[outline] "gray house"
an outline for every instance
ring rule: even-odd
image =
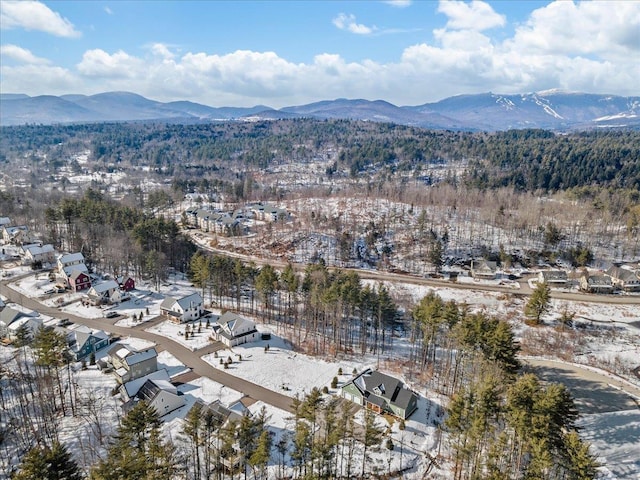
[[[219,319],[216,325],[213,326],[214,331],[213,335],[215,339],[230,347],[255,341],[259,338],[259,334],[257,330],[254,322],[239,315],[228,311],[223,314]]]
[[[640,291],[640,277],[633,271],[629,269],[618,266],[611,266],[605,273],[610,277],[614,286],[628,292]]]
[[[141,377],[153,372],[157,371],[157,353],[154,347],[140,352],[122,344],[115,344],[108,352],[109,362],[113,368],[114,374],[118,382],[122,384]]]
[[[417,408],[417,395],[399,380],[385,374],[367,369],[353,378],[342,387],[341,397],[363,406],[379,414],[386,413],[393,415],[401,419],[407,419]]]

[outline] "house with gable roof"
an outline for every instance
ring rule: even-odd
[[[417,408],[418,395],[405,386],[400,380],[377,371],[366,369],[341,387],[341,397],[363,406],[368,409],[380,414],[387,413],[406,420]]]
[[[2,229],[2,237],[5,243],[9,243],[15,245],[21,245],[33,243],[37,238],[31,233],[26,225],[15,226],[11,226],[5,225]]]
[[[70,349],[74,355],[76,360],[81,360],[86,357],[109,345],[109,336],[103,330],[93,330],[88,327],[81,325],[74,329],[70,333]]]
[[[497,275],[497,262],[482,259],[480,260],[472,260],[471,265],[471,274],[474,279],[491,280],[495,279]]]
[[[613,292],[613,285],[610,277],[605,275],[592,275],[585,273],[580,279],[580,290],[590,293],[599,293],[608,294]]]
[[[80,291],[91,287],[91,281],[88,270],[84,262],[84,257],[82,253],[78,252],[77,253],[67,254],[59,256],[57,260],[57,267],[59,274],[68,284],[73,291]]]
[[[260,334],[257,330],[254,322],[235,313],[228,311],[221,316],[213,327],[213,332],[212,336],[217,340],[223,343],[229,347],[246,343],[252,342],[258,339]]]
[[[16,326],[19,322],[24,323],[25,321],[31,324],[27,328],[31,325],[33,326],[32,330],[35,334],[35,328],[38,328],[42,326],[42,322],[40,319],[35,323],[27,321],[39,316],[36,312],[29,313],[10,307],[5,307],[0,310],[0,338],[4,338],[6,337],[12,339],[12,335],[16,332]]]
[[[178,299],[171,297],[166,297],[160,305],[160,309],[161,315],[167,316],[171,320],[176,323],[183,323],[200,318],[204,312],[203,301],[201,296],[198,292]]]
[[[1,229],[7,226],[11,225],[11,221],[9,217],[0,217],[0,229]]]
[[[541,270],[538,275],[538,281],[541,283],[546,283],[551,287],[565,287],[568,282],[568,276],[566,271],[560,270]]]
[[[54,263],[56,259],[55,258],[55,251],[52,244],[47,244],[43,245],[37,244],[30,244],[22,247],[24,254],[24,264],[32,264],[36,262],[47,263]]]
[[[139,378],[128,381],[120,386],[119,391],[125,402],[129,401],[135,398],[139,391],[146,381],[150,379],[155,380],[163,380],[169,382],[171,381],[170,377],[166,369],[163,368]]]
[[[612,283],[615,287],[627,292],[633,292],[640,291],[640,277],[638,273],[623,267],[614,265],[607,270],[606,273],[611,279]]]
[[[157,365],[157,353],[154,347],[142,351],[138,351],[126,345],[117,343],[107,352],[108,362],[112,367],[117,381],[122,384],[142,377],[158,370]]]
[[[122,292],[118,283],[114,280],[107,280],[107,281],[91,286],[87,294],[90,301],[95,305],[120,302],[124,299],[125,292]]]
[[[130,408],[140,401],[144,401],[149,405],[155,409],[159,417],[161,417],[187,404],[183,396],[178,394],[177,388],[169,381],[149,378],[138,391],[134,399],[124,405],[125,410]]]

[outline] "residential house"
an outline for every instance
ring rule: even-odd
[[[91,281],[88,273],[80,270],[73,270],[68,278],[68,284],[72,291],[78,292],[87,289],[91,287]]]
[[[417,395],[403,384],[400,380],[377,371],[367,369],[342,386],[342,397],[380,414],[387,413],[406,420],[417,408]]]
[[[0,217],[0,229],[4,229],[3,228],[11,225],[11,221],[9,217]]]
[[[134,290],[135,288],[135,282],[133,278],[128,276],[120,276],[115,280],[118,282],[120,289],[124,291],[124,292],[128,292]]]
[[[611,279],[613,286],[628,292],[633,292],[640,291],[640,276],[632,270],[619,266],[612,266],[605,272]]]
[[[64,273],[67,277],[73,269],[72,267],[76,266],[76,269],[81,269],[80,265],[84,265],[85,263],[83,254],[80,252],[76,252],[78,253],[65,254],[58,257],[57,261],[57,265],[58,271],[62,274]],[[86,269],[86,265],[84,268]]]
[[[33,339],[39,329],[43,328],[43,320],[38,316],[22,316],[8,325],[6,329],[7,334],[6,336],[12,341],[16,341],[18,338],[20,329],[25,329],[28,339]]]
[[[145,382],[150,379],[155,380],[161,380],[170,382],[170,377],[166,369],[163,368],[139,378],[129,381],[121,385],[119,391],[124,401],[127,402],[134,399]]]
[[[154,347],[142,351],[138,351],[132,348],[122,344],[116,344],[107,352],[108,358],[108,362],[112,367],[117,381],[122,384],[142,377],[158,370],[157,365],[157,353]]]
[[[70,348],[74,355],[76,360],[81,360],[87,357],[101,349],[109,345],[109,337],[103,330],[93,330],[85,326],[79,326],[70,332]]]
[[[205,418],[210,419],[213,426],[216,430],[224,429],[232,423],[239,424],[245,415],[251,415],[248,409],[239,401],[228,407],[222,404],[219,399],[207,404],[206,404],[199,399],[193,404],[201,406],[201,416]],[[234,472],[238,470],[241,464],[242,458],[242,451],[238,442],[234,442],[231,446],[231,451],[227,451],[221,459],[223,464],[227,471]]]
[[[4,338],[9,336],[9,326],[21,318],[31,316],[29,314],[11,307],[4,307],[0,312],[0,338]]]
[[[258,339],[260,335],[257,330],[254,322],[235,313],[227,311],[218,319],[217,324],[213,328],[213,332],[212,337],[230,347],[241,344],[252,342]]]
[[[183,323],[200,318],[204,314],[203,301],[201,296],[198,292],[178,299],[170,297],[165,298],[161,304],[160,308],[161,314],[166,316],[176,323]]]
[[[134,400],[130,405],[134,404],[138,401],[144,401],[149,405],[155,409],[159,417],[161,417],[187,404],[183,396],[179,394],[176,387],[168,381],[155,379],[148,379],[139,390]]]
[[[566,286],[568,281],[568,276],[566,271],[560,270],[544,270],[539,272],[538,277],[538,281],[541,283],[547,283],[548,286],[562,287]]]
[[[584,274],[580,279],[580,290],[590,293],[599,293],[608,294],[613,292],[613,285],[610,277],[605,275],[594,275]]]
[[[492,280],[496,278],[497,266],[497,262],[482,259],[480,260],[472,260],[471,265],[471,274],[474,279],[483,280]]]
[[[55,256],[55,251],[52,244],[41,245],[37,244],[32,244],[34,245],[23,246],[24,256],[24,264],[32,264],[36,262],[40,262],[43,264],[51,264],[56,261]]]
[[[122,300],[122,296],[119,284],[114,280],[108,280],[101,283],[91,286],[87,294],[89,301],[95,305],[114,303]]]
[[[9,243],[15,245],[20,245],[32,243],[34,242],[35,238],[29,231],[28,227],[24,225],[19,226],[6,226],[2,228],[2,236],[5,243]]]

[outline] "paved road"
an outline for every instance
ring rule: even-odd
[[[613,376],[607,376],[594,371],[571,364],[557,361],[538,359],[523,359],[524,363],[543,380],[562,383],[568,387],[574,397],[579,411],[584,414],[614,412],[640,408],[640,388],[634,386]]]
[[[452,288],[468,290],[498,292],[511,294],[517,296],[529,296],[532,292],[526,279],[520,280],[518,289],[502,286],[485,285],[453,282],[421,277],[414,275],[392,273],[388,272],[345,268],[340,269],[344,271],[355,271],[363,279],[377,280],[445,288]],[[555,291],[551,289],[551,298],[573,301],[610,304],[633,305],[640,305],[640,296],[603,295]],[[257,265],[269,264],[276,268],[283,268],[287,266],[287,261],[257,257],[210,247],[207,237],[197,238],[194,233],[200,232],[196,230],[182,230],[201,248],[207,251],[240,259],[246,262],[253,262]],[[302,271],[307,266],[300,264],[292,264],[295,269]]]
[[[12,289],[4,282],[0,282],[0,292],[12,302],[19,304],[25,307],[56,318],[66,318],[75,323],[88,326],[93,329],[100,329],[114,334],[144,339],[156,343],[159,349],[164,349],[168,351],[186,366],[190,367],[195,374],[208,378],[244,394],[254,400],[260,400],[268,404],[289,412],[293,412],[291,397],[273,391],[238,377],[229,374],[212,366],[201,358],[202,353],[192,351],[180,344],[166,337],[142,330],[113,325],[118,319],[93,318],[91,319],[60,311],[56,308],[47,306]],[[10,280],[15,281],[16,277]]]

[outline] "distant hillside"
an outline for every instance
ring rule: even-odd
[[[503,95],[490,93],[455,96],[433,103],[416,106],[397,106],[383,100],[338,99],[276,109],[261,105],[249,108],[213,107],[187,101],[159,102],[128,92],[109,92],[90,96],[73,94],[59,96],[42,96],[32,97],[22,94],[1,94],[0,99],[0,125],[74,123],[116,121],[139,121],[152,120],[178,122],[237,120],[247,121],[295,118],[348,119],[390,123],[434,129],[478,131],[496,131],[513,129],[536,128],[555,130],[580,130],[604,127],[640,128],[640,97],[629,97],[549,91],[516,95]]]

